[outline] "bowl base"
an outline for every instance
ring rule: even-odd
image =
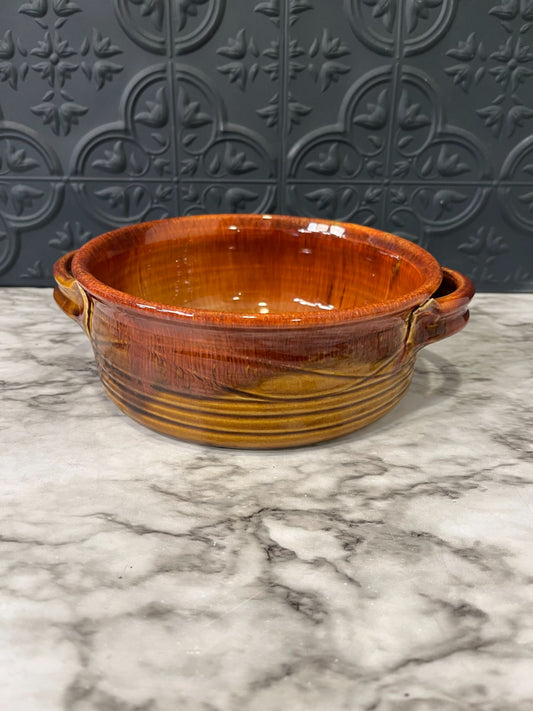
[[[270,449],[289,448],[320,443],[349,434],[368,425],[382,417],[398,403],[408,388],[413,374],[414,362],[406,362],[401,368],[390,371],[372,383],[360,384],[340,394],[333,394],[319,398],[291,399],[277,399],[273,402],[263,399],[246,398],[241,394],[219,400],[186,396],[167,391],[155,390],[150,393],[136,391],[108,372],[100,372],[106,394],[130,418],[149,428],[185,441],[229,448],[254,449]]]

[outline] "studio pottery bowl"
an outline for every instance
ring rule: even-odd
[[[473,286],[466,276],[440,266],[429,253],[407,240],[362,226],[296,217],[260,215],[207,215],[164,220],[129,226],[102,235],[61,258],[55,265],[55,300],[65,312],[83,326],[89,336],[105,392],[127,415],[150,428],[187,440],[231,447],[271,448],[315,443],[355,431],[383,416],[401,399],[411,380],[417,352],[422,347],[457,332],[466,324]]]

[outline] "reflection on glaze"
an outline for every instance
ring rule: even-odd
[[[318,301],[314,302],[307,301],[301,298],[295,297],[294,302],[298,303],[304,306],[314,308],[318,308],[324,310],[333,310],[336,306],[329,304],[323,304]]]
[[[345,228],[340,225],[336,224],[319,223],[315,222],[310,222],[306,228],[298,231],[310,233],[317,233],[330,234],[339,237],[344,237],[346,232]]]

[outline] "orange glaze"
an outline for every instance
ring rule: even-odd
[[[249,215],[204,215],[134,225],[101,235],[57,262],[55,299],[66,313],[83,325],[91,339],[104,388],[113,401],[133,419],[162,432],[192,441],[234,447],[285,447],[319,442],[351,432],[381,417],[397,403],[410,383],[417,350],[429,343],[454,333],[465,325],[474,288],[467,278],[451,270],[442,270],[434,258],[420,247],[401,238],[362,226],[296,217]]]

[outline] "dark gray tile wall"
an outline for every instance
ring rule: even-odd
[[[533,0],[416,0],[4,0],[0,6],[0,284],[49,285],[54,259],[103,231],[132,222],[180,214],[255,211],[303,214],[369,224],[415,239],[445,264],[471,274],[479,290],[531,290],[533,279]]]

